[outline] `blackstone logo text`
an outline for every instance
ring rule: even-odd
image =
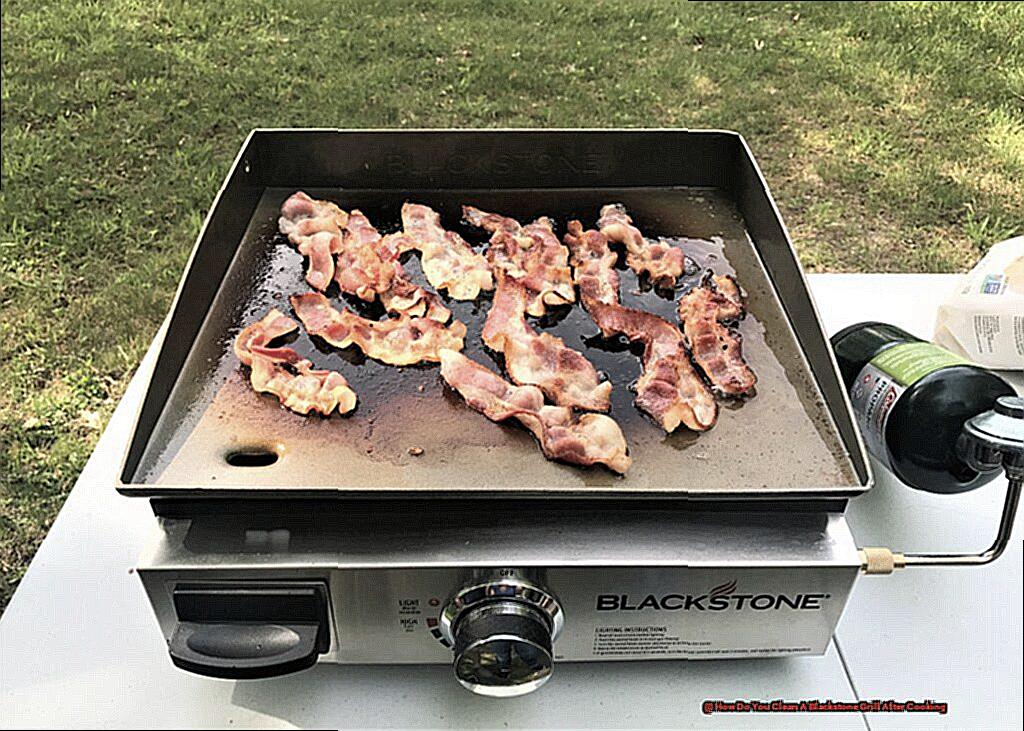
[[[596,611],[638,611],[645,610],[668,611],[709,611],[742,610],[746,609],[758,611],[787,609],[794,610],[821,610],[823,600],[830,598],[829,594],[818,593],[782,594],[746,594],[736,593],[736,581],[716,587],[704,594],[696,595],[671,593],[662,595],[649,594],[641,598],[632,597],[628,594],[598,594],[596,600]]]

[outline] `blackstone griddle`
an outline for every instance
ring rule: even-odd
[[[857,494],[868,486],[868,468],[836,368],[795,255],[762,178],[741,139],[725,133],[635,132],[267,132],[252,134],[211,211],[183,281],[122,473],[121,491],[135,495],[242,498],[504,496],[745,498],[759,500],[842,498]],[[461,205],[470,204],[528,221],[546,214],[561,230],[573,216],[593,227],[602,204],[622,201],[647,236],[676,239],[700,267],[675,293],[659,293],[623,271],[623,302],[677,321],[674,300],[708,268],[735,274],[747,292],[749,316],[740,325],[746,357],[760,376],[755,399],[725,403],[718,426],[706,434],[664,432],[635,408],[629,385],[641,373],[637,353],[620,342],[606,342],[581,306],[561,308],[537,324],[581,351],[616,384],[612,415],[623,427],[635,462],[624,478],[600,468],[586,470],[546,461],[524,429],[488,422],[443,385],[437,366],[394,368],[364,358],[355,348],[340,352],[304,334],[292,345],[319,367],[340,369],[360,396],[359,410],[347,418],[307,418],[282,410],[274,398],[254,394],[230,347],[237,332],[275,306],[289,312],[288,295],[306,290],[303,258],[276,230],[281,202],[298,189],[364,212],[384,233],[398,227],[400,205],[408,199],[435,207],[446,226],[483,248],[488,235],[460,224]],[[491,302],[489,294],[474,302],[445,302],[468,327],[466,354],[500,369],[478,337]],[[418,278],[418,258],[409,256],[404,265]]]
[[[121,473],[119,492],[150,497],[162,529],[138,568],[178,667],[223,677],[264,677],[302,669],[316,662],[451,662],[461,683],[482,694],[513,695],[533,689],[549,678],[553,660],[746,657],[823,653],[865,555],[857,550],[842,514],[847,500],[871,486],[871,472],[833,357],[779,213],[745,141],[733,132],[673,130],[463,130],[403,131],[257,130],[248,136],[206,219],[172,308]],[[622,341],[606,341],[580,306],[560,308],[534,323],[582,352],[615,383],[611,414],[622,426],[635,462],[626,476],[546,461],[526,430],[488,421],[443,384],[435,365],[392,368],[301,334],[289,344],[320,367],[341,370],[359,396],[359,408],[348,417],[301,417],[252,390],[230,347],[237,332],[275,306],[290,314],[288,295],[306,290],[303,259],[276,229],[280,205],[296,189],[364,212],[384,234],[396,229],[403,201],[425,203],[480,251],[488,237],[458,221],[464,203],[528,221],[542,215],[553,219],[560,235],[571,217],[593,227],[603,203],[622,202],[646,236],[674,240],[697,265],[675,291],[659,292],[622,270],[622,302],[676,320],[675,301],[707,268],[735,275],[747,293],[748,316],[740,324],[746,358],[760,377],[754,399],[726,402],[714,430],[666,434],[634,408],[630,385],[640,373],[639,352]],[[489,293],[475,302],[445,302],[468,327],[466,354],[498,370],[502,365],[478,338],[491,301]],[[373,318],[384,313],[329,291],[330,298]],[[425,284],[414,254],[403,263],[418,283]]]

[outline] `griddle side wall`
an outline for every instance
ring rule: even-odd
[[[757,252],[771,280],[814,379],[847,451],[861,485],[867,488],[872,480],[870,466],[851,414],[849,403],[827,335],[824,331],[795,249],[758,165],[744,140],[737,135],[734,162],[728,169],[730,173],[729,188],[745,221]]]
[[[233,259],[250,219],[258,204],[264,188],[255,180],[249,159],[257,133],[252,133],[242,147],[207,215],[192,251],[173,303],[153,373],[133,430],[132,437],[122,466],[120,480],[122,485],[134,482],[136,473],[154,429],[163,411]]]

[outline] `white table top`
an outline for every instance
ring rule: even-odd
[[[887,577],[864,577],[858,582],[832,644],[824,657],[727,661],[562,664],[550,685],[534,695],[498,701],[475,697],[457,687],[444,666],[323,666],[283,679],[243,682],[213,680],[180,672],[172,666],[140,583],[131,571],[155,522],[147,501],[121,497],[111,487],[144,383],[136,376],[0,622],[0,726],[307,726],[368,727],[453,726],[548,726],[756,728],[1019,727],[1021,722],[1021,544],[1018,538],[997,564],[979,569],[918,569]],[[939,496],[909,490],[877,468],[878,485],[852,504],[847,514],[860,545],[885,545],[898,549],[950,550],[985,548],[993,535],[1005,482],[1000,481],[963,496]],[[829,333],[859,320],[878,319],[896,323],[922,336],[930,335],[933,312],[955,281],[943,275],[811,275],[811,285]],[[706,698],[932,700],[949,702],[950,714],[702,715],[699,702]],[[140,374],[152,367],[153,351],[140,366]]]

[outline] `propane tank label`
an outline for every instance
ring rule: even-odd
[[[923,342],[897,344],[882,351],[863,367],[850,390],[851,400],[859,427],[869,451],[886,462],[885,428],[890,415],[900,396],[912,385],[922,378],[942,368],[957,365],[969,365],[970,361],[931,343]]]
[[[873,362],[869,362],[860,372],[850,391],[852,404],[859,428],[869,451],[886,462],[885,430],[888,419],[894,405],[906,388],[889,374],[876,367]]]
[[[971,365],[970,361],[943,348],[932,343],[923,342],[900,343],[884,350],[873,358],[870,363],[904,387],[908,387],[925,376],[939,369],[956,365]]]

